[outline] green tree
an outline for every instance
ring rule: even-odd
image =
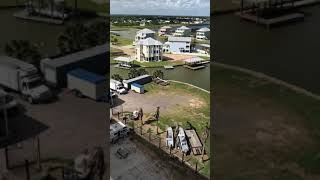
[[[163,79],[164,78],[164,74],[161,70],[157,70],[153,72],[153,77],[156,78],[158,77],[159,78]]]
[[[118,74],[114,74],[110,77],[113,79],[121,82],[123,81],[123,78]]]
[[[149,73],[143,68],[139,69],[138,70],[138,76],[144,75]]]
[[[34,65],[39,68],[40,66],[40,62],[41,58],[42,58],[37,46],[33,44],[26,40],[12,40],[12,41],[6,44],[4,48],[5,53],[8,57],[9,56],[22,60],[26,62]]]
[[[128,76],[131,80],[131,78],[135,78],[135,77],[139,76],[139,73],[137,69],[133,68],[131,69],[130,70],[128,74]]]

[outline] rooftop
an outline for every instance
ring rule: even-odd
[[[169,38],[168,36],[168,41],[170,41],[173,42],[171,41],[176,42],[191,42],[191,37],[178,37],[170,36]]]
[[[68,73],[69,74],[73,75],[74,76],[95,84],[100,84],[98,83],[104,82],[106,81],[106,77],[99,75],[96,74],[85,70],[80,68],[73,70]]]
[[[149,29],[145,28],[137,32],[137,34],[140,34],[145,33],[143,34],[155,33],[155,32]]]
[[[137,45],[164,45],[159,41],[154,39],[149,37],[150,38],[139,40],[137,43]]]
[[[45,63],[48,64],[49,64],[54,67],[59,67],[64,65],[73,63],[90,57],[94,57],[95,55],[99,55],[105,53],[107,53],[108,48],[108,44],[104,44],[104,45],[97,46],[92,48],[77,52],[67,55],[53,59],[50,60]]]
[[[202,28],[196,31],[201,32],[206,32],[210,31],[210,29],[206,27]]]
[[[185,26],[182,26],[177,29],[187,30],[191,29]]]
[[[114,59],[114,60],[122,62],[131,62],[135,60],[131,57],[125,57],[121,56]]]

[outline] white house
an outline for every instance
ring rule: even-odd
[[[183,26],[178,28],[177,28],[174,34],[173,35],[177,37],[189,37],[191,34],[191,29],[185,26]]]
[[[151,38],[155,38],[155,32],[149,29],[145,28],[146,29],[143,29],[137,32],[137,33],[135,37],[134,45],[140,40],[146,39],[150,37]]]
[[[210,29],[206,27],[204,28],[200,28],[202,29],[197,30],[196,37],[196,39],[205,40],[211,39],[210,38]]]
[[[192,40],[191,37],[178,37],[170,36],[164,46],[163,51],[165,52],[182,53],[190,53],[191,51],[191,44]]]
[[[158,32],[159,36],[163,36],[169,34],[172,28],[173,27],[168,26],[164,26],[160,28]]]
[[[162,52],[163,44],[159,41],[149,37],[150,38],[139,40],[136,44],[136,57],[137,61],[144,61],[148,62],[153,61],[161,61],[162,59]]]

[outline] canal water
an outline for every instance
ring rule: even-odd
[[[210,90],[210,69],[208,64],[207,67],[203,69],[197,70],[191,70],[186,68],[182,66],[175,67],[175,68],[171,70],[167,70],[163,68],[146,68],[150,75],[151,74],[156,70],[162,70],[164,73],[165,79],[175,80],[184,82],[189,83],[207,90]],[[113,74],[120,74],[123,78],[127,78],[129,70],[117,68],[113,65],[110,68],[111,72],[111,76]]]
[[[214,25],[214,47],[215,61],[227,64],[236,65],[270,75],[295,85],[302,87],[315,93],[320,94],[320,84],[317,79],[320,75],[320,5],[302,8],[301,11],[306,14],[305,21],[282,25],[274,28],[268,31],[264,26],[258,26],[254,23],[242,21],[236,16],[232,14],[222,15],[213,16]]]
[[[36,43],[39,47],[40,52],[45,56],[49,56],[56,55],[58,51],[57,44],[57,40],[58,36],[62,33],[65,28],[65,26],[44,23],[18,19],[13,16],[15,12],[23,10],[22,8],[11,8],[5,9],[0,9],[0,20],[1,24],[0,35],[0,54],[4,54],[4,48],[6,43],[12,40],[28,40],[32,43]],[[92,18],[84,18],[82,17],[75,20],[75,19],[66,22],[66,25],[70,25],[72,23],[85,23],[94,21]]]

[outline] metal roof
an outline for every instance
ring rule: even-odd
[[[198,62],[203,61],[203,59],[199,57],[193,57],[189,59],[184,60],[186,61],[184,62],[190,63],[194,63]]]
[[[173,42],[171,41],[176,42],[191,42],[191,37],[178,37],[170,36],[169,38],[168,36],[168,41],[170,41]]]
[[[210,29],[206,27],[202,28],[196,31],[201,32],[206,32],[210,31]]]
[[[107,52],[109,48],[109,44],[105,44],[103,45],[97,46],[92,48],[81,51],[71,54],[53,59],[49,60],[51,61],[47,61],[44,63],[53,67],[58,67],[73,63],[87,58],[102,54]]]
[[[149,29],[145,28],[137,32],[137,34],[143,33],[147,34],[151,33],[155,33],[155,32]]]
[[[133,57],[127,57],[119,56],[121,57],[114,58],[114,60],[122,62],[130,62],[134,61]]]
[[[142,75],[131,79],[125,80],[122,81],[125,83],[129,83],[137,81],[141,79],[152,77],[150,75],[146,74],[147,75]]]
[[[187,30],[189,30],[191,29],[185,26],[182,26],[177,29]]]
[[[99,75],[96,74],[85,70],[80,68],[73,70],[68,73],[69,74],[79,78],[95,84],[100,84],[98,83],[104,82],[106,81],[106,77]]]
[[[133,84],[130,85],[133,86],[140,88],[144,88],[142,87],[144,86],[137,83],[133,83]]]
[[[0,56],[0,64],[3,64],[8,66],[12,66],[18,68],[25,69],[29,69],[36,68],[31,64],[27,63],[22,60],[17,59],[12,57],[6,56]]]
[[[149,38],[140,40],[135,44],[139,45],[164,45],[159,41],[154,39],[149,37]]]

